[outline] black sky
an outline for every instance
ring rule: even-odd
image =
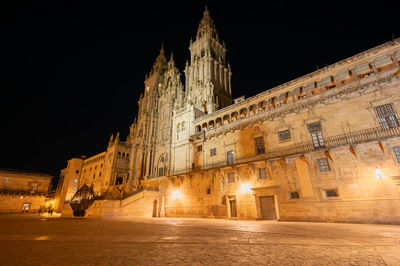
[[[57,175],[70,157],[82,155],[91,156],[105,150],[110,134],[119,131],[125,137],[136,113],[138,97],[144,86],[144,76],[150,69],[163,41],[168,55],[173,50],[175,62],[181,71],[189,54],[188,48],[190,37],[194,38],[204,9],[204,1],[197,0],[183,1],[155,1],[119,3],[115,1],[75,2],[54,1],[47,3],[9,1],[7,6],[1,5],[2,62],[0,116],[1,120],[0,135],[0,168],[12,168],[34,170]],[[391,40],[393,35],[400,38],[399,7],[390,2],[378,1],[373,5],[368,2],[340,2],[326,1],[332,4],[309,4],[299,1],[293,3],[284,1],[233,1],[209,0],[208,6],[220,36],[225,41],[228,52],[227,56],[233,71],[232,83],[234,98],[243,95],[250,96],[316,70],[317,66],[321,68]]]

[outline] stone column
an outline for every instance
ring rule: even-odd
[[[223,88],[226,93],[227,91],[227,70],[224,66],[224,85],[223,83],[224,88]]]
[[[229,91],[230,95],[232,95],[231,86],[231,78],[232,72],[229,72],[229,77],[228,81],[229,87]]]

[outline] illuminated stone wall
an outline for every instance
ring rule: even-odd
[[[45,200],[45,196],[47,193],[52,176],[46,174],[29,171],[6,169],[0,169],[0,213],[21,213],[25,203],[28,212],[37,212],[41,206],[43,207]]]

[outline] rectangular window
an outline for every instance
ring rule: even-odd
[[[287,140],[291,138],[290,130],[282,130],[284,131],[280,131],[278,132],[279,140]]]
[[[212,148],[211,150],[210,148],[210,156],[215,156],[216,154],[216,148]]]
[[[317,161],[318,167],[320,172],[329,172],[330,170],[330,168],[329,163],[327,158],[320,158],[322,159],[317,159]]]
[[[398,163],[400,163],[400,147],[394,147],[393,150],[394,152]]]
[[[76,170],[76,174],[79,174],[79,170]]]
[[[29,211],[30,207],[30,203],[24,203],[22,209],[24,211]]]
[[[258,178],[261,179],[266,179],[267,175],[266,177],[266,168],[259,168]]]
[[[324,189],[325,197],[330,198],[334,197],[338,197],[338,193],[337,189],[326,189],[325,191]]]
[[[3,184],[7,184],[8,182],[8,178],[4,178],[3,180]]]
[[[198,145],[200,146],[197,146],[197,152],[201,152],[202,150],[202,145]]]
[[[399,124],[395,113],[393,109],[392,104],[387,104],[383,105],[375,107],[376,112],[381,124],[383,128],[387,129],[390,128],[394,128],[399,127]]]
[[[228,183],[235,183],[235,177],[234,172],[230,172],[229,174],[228,172]]]
[[[255,147],[256,153],[257,155],[262,154],[266,153],[265,152],[265,147],[263,137],[256,137],[258,138],[254,138]]]
[[[307,125],[310,133],[314,148],[316,148],[316,149],[325,147],[322,132],[322,128],[320,122],[316,122]]]
[[[74,183],[77,183],[78,181],[78,179],[74,179]]]
[[[290,192],[289,196],[291,200],[292,199],[299,199],[300,197],[299,196],[299,192],[295,191],[296,192]]]
[[[211,188],[207,188],[206,190],[206,194],[211,194]]]
[[[234,155],[233,151],[228,151],[227,154],[227,164],[229,165],[233,165],[234,163]]]

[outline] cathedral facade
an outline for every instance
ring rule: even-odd
[[[145,88],[138,102],[138,113],[126,139],[122,140],[119,134],[110,138],[106,151],[89,158],[72,158],[66,167],[59,201],[68,203],[83,185],[91,186],[98,200],[86,211],[87,215],[117,217],[143,216],[166,217],[195,217],[307,221],[400,223],[400,126],[398,118],[400,111],[400,39],[394,40],[314,72],[248,98],[243,97],[232,100],[231,69],[226,57],[226,47],[219,35],[207,8],[200,22],[195,40],[190,40],[190,59],[186,62],[184,82],[171,54],[168,60],[162,47],[150,72],[145,78]],[[64,203],[63,214],[70,215],[70,207]]]

